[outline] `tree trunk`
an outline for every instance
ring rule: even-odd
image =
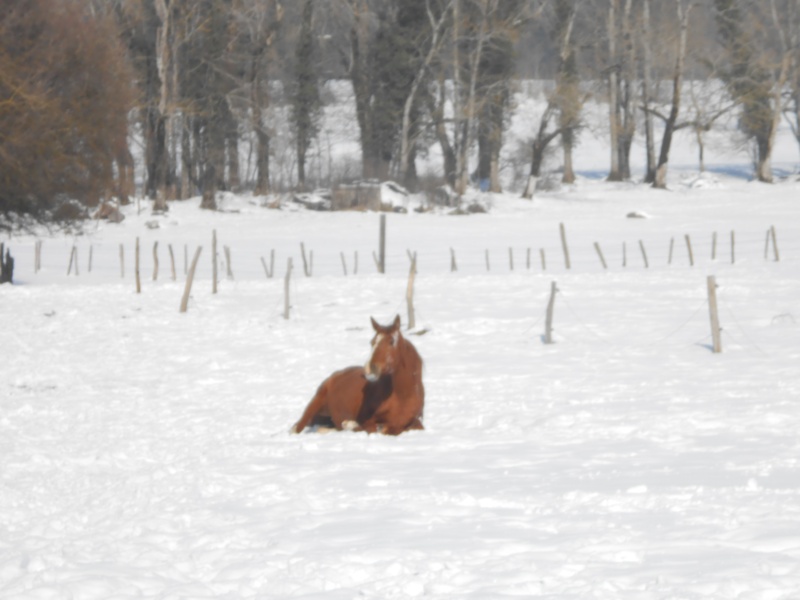
[[[654,128],[651,104],[651,74],[653,65],[651,45],[654,41],[651,34],[650,0],[644,0],[643,5],[642,28],[642,100],[644,117],[646,152],[646,166],[645,183],[654,183],[656,176],[656,166]]]
[[[677,14],[680,25],[680,31],[673,74],[673,88],[671,109],[665,124],[665,128],[656,170],[656,175],[653,185],[657,188],[666,189],[666,181],[667,167],[673,134],[675,130],[680,109],[681,102],[682,84],[685,61],[688,32],[688,21],[691,5],[683,9],[682,0],[676,0]]]
[[[621,174],[619,160],[619,140],[621,132],[621,124],[619,100],[619,69],[617,51],[616,13],[617,13],[619,0],[611,0],[609,5],[608,28],[609,57],[612,63],[608,71],[609,84],[609,128],[611,152],[611,162],[608,181],[619,181],[623,179]]]

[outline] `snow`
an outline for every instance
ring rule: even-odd
[[[534,597],[587,599],[795,598],[800,586],[800,185],[792,176],[770,186],[745,180],[746,157],[720,158],[709,174],[697,175],[689,142],[678,145],[666,193],[636,183],[608,184],[589,174],[606,159],[600,143],[589,140],[580,149],[587,171],[577,184],[524,201],[511,194],[480,197],[492,206],[486,215],[388,214],[387,274],[377,275],[371,255],[378,247],[378,215],[265,209],[259,199],[226,195],[217,214],[198,210],[199,199],[173,204],[165,217],[127,206],[123,224],[98,223],[79,236],[45,235],[42,271],[34,273],[34,236],[16,236],[8,241],[16,259],[15,286],[0,286],[0,598],[6,599],[253,598],[479,598]],[[318,384],[335,369],[363,362],[369,349],[370,315],[387,324],[398,312],[406,320],[407,251],[417,252],[416,329],[404,332],[425,358],[426,430],[393,438],[356,433],[288,434]],[[231,250],[233,279],[221,275],[219,293],[211,295],[211,230]],[[717,277],[723,352],[712,353],[706,279]],[[177,312],[184,285],[183,256],[199,245],[204,246],[187,313]],[[541,343],[551,282],[557,282],[553,345]],[[142,248],[142,294],[134,293],[132,256],[137,236]],[[291,317],[282,319],[287,258],[292,258]],[[776,227],[780,261],[764,256],[766,231]],[[791,172],[797,150],[785,143],[777,167]],[[303,275],[300,242],[314,253],[312,277]],[[266,279],[260,259],[275,249],[275,278]],[[565,268],[558,223],[564,223],[572,263]],[[71,246],[78,247],[79,275],[66,275]],[[177,281],[171,280],[167,247],[176,251]],[[154,282],[152,248],[158,240],[160,270]],[[125,278],[120,275],[119,244],[125,244]],[[609,269],[601,266],[594,243],[602,247]],[[685,236],[691,239],[695,266],[689,264]],[[450,248],[455,252],[459,271],[450,272]],[[735,262],[731,264],[730,233],[735,232]]]

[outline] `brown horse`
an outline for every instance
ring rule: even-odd
[[[354,366],[335,372],[322,382],[300,419],[292,428],[292,433],[298,433],[310,425],[332,426],[338,430],[361,431],[394,435],[413,429],[423,429],[422,421],[424,400],[424,387],[422,381],[422,360],[415,348],[400,332],[400,318],[398,314],[391,326],[383,327],[371,318],[371,323],[375,331],[370,358],[364,367]]]

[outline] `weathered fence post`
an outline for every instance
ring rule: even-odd
[[[641,252],[643,257],[645,268],[649,268],[649,264],[646,252],[645,247],[642,240],[639,240],[639,244]]]
[[[124,244],[120,243],[119,248],[120,270],[121,274],[121,278],[124,279],[125,275],[124,254]]]
[[[770,229],[772,242],[773,244],[774,258],[777,263],[780,259],[777,242],[776,237],[776,231],[774,226],[771,226]]]
[[[509,246],[509,261],[510,271],[514,271],[514,265],[513,248]]]
[[[346,260],[345,257],[344,252],[340,252],[340,257],[344,274],[345,278],[348,275],[347,270]]]
[[[559,225],[562,247],[565,259],[565,265],[567,269],[570,269],[571,267],[569,252],[566,236],[564,224],[560,223]]]
[[[41,240],[37,240],[35,246],[35,274],[41,269],[41,254],[42,246],[43,242]]]
[[[180,314],[187,311],[189,298],[198,261],[202,250],[202,246],[199,246],[196,251],[192,261],[191,266],[188,271],[183,294],[179,310]]]
[[[545,250],[544,248],[540,248],[540,257],[542,269],[544,272],[546,269],[546,259]]]
[[[78,272],[77,249],[73,244],[70,254],[70,258],[69,262],[67,275],[71,274],[73,262],[75,266],[75,271],[76,277],[79,273]]]
[[[379,248],[378,269],[379,273],[383,274],[385,273],[386,259],[386,215],[381,213],[380,217],[379,240]]]
[[[217,238],[216,231],[215,228],[212,232],[212,294],[217,294],[218,276],[218,266],[217,262],[218,258],[217,247]]]
[[[138,236],[135,243],[135,276],[136,292],[137,294],[141,293],[140,265],[140,242]]]
[[[234,279],[232,268],[230,247],[226,245],[223,247],[226,263],[226,277],[231,280]]]
[[[288,258],[286,276],[285,274],[284,287],[285,298],[284,305],[284,313],[283,315],[284,319],[288,320],[290,316],[290,282],[291,274],[293,266],[292,258]]]
[[[406,293],[407,308],[408,314],[408,323],[407,328],[412,330],[415,326],[415,316],[413,300],[414,290],[414,284],[416,273],[416,265],[417,255],[415,251],[412,256]]]
[[[168,248],[170,257],[171,269],[171,277],[174,282],[176,279],[176,274],[175,259],[172,244],[168,244]]]
[[[716,260],[717,237],[717,232],[715,231],[712,235],[712,243],[711,260],[714,261]]]
[[[489,251],[487,248],[485,251],[485,260],[487,272],[490,271],[490,264]]]
[[[87,273],[91,273],[92,269],[93,255],[93,245],[90,244],[89,251],[88,264]]]
[[[672,261],[674,245],[674,238],[673,236],[670,240],[669,252],[668,257],[668,265],[671,265]]]
[[[713,346],[713,353],[722,353],[721,340],[721,329],[719,323],[716,294],[717,285],[716,285],[714,276],[708,276],[707,281],[709,306],[711,327]]]
[[[544,344],[553,344],[552,335],[553,328],[552,325],[555,296],[558,290],[556,282],[554,280],[551,285],[551,292],[546,311],[546,318],[544,340]]]
[[[594,247],[599,257],[601,263],[604,269],[607,269],[607,264],[604,257],[599,244],[598,242],[594,242]]]
[[[690,237],[687,233],[685,237],[688,253],[690,264],[690,266],[694,266],[693,252],[692,249]]]
[[[159,267],[159,262],[157,248],[158,250],[158,241],[155,241],[153,248],[153,274],[152,278],[155,282],[157,279]]]
[[[450,251],[451,258],[450,271],[452,272],[456,272],[457,270],[457,265],[455,252],[453,248],[451,246]]]

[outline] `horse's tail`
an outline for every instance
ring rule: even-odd
[[[318,389],[315,395],[309,403],[301,417],[295,425],[291,428],[290,432],[296,434],[301,432],[310,424],[325,405],[327,401],[327,390],[324,382]]]

